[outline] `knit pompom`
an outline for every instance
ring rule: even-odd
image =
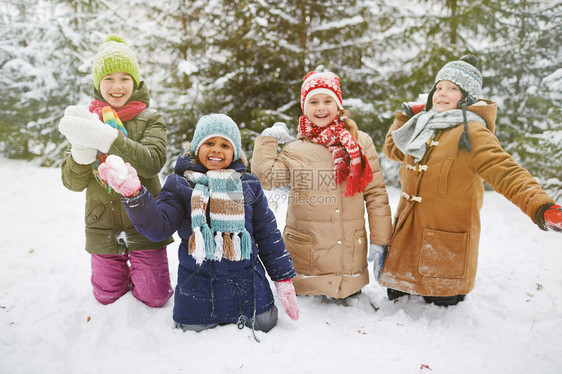
[[[469,54],[461,57],[460,60],[468,63],[477,68],[478,68],[478,58],[475,56],[471,54]]]
[[[119,35],[115,34],[111,34],[107,36],[104,42],[108,42],[113,41],[125,44],[125,45],[127,44],[123,38]]]

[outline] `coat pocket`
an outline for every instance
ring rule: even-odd
[[[351,274],[357,274],[363,269],[367,267],[367,258],[368,246],[367,235],[366,230],[363,228],[358,230],[354,233],[353,250],[353,256],[351,264]]]
[[[418,270],[422,276],[441,278],[461,278],[464,276],[466,267],[466,257],[468,245],[468,233],[464,232],[456,233],[429,229],[425,229],[423,233],[421,249],[420,250]]]
[[[439,196],[443,196],[447,194],[447,187],[449,175],[450,170],[453,162],[453,158],[446,158],[443,162],[439,175],[439,179],[438,184],[437,193]]]
[[[94,228],[105,228],[102,217],[105,207],[103,203],[99,202],[95,202],[88,205],[86,209],[86,213],[85,222],[87,227]]]
[[[296,272],[304,274],[311,274],[313,248],[314,238],[312,234],[299,230],[287,225],[284,230],[283,237],[288,251],[293,261],[294,267]]]

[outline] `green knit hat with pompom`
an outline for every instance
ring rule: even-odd
[[[129,48],[124,40],[121,36],[114,34],[110,34],[105,39],[104,43],[94,58],[93,67],[93,75],[94,87],[99,91],[100,82],[104,76],[116,72],[124,72],[130,75],[133,79],[136,87],[138,87],[140,81],[138,61],[136,56],[133,51]]]

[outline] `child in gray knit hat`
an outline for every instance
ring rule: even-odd
[[[421,295],[429,303],[445,306],[458,304],[473,289],[476,274],[480,228],[479,211],[482,205],[484,192],[483,180],[516,205],[543,230],[562,231],[562,210],[529,173],[504,151],[494,133],[497,107],[495,102],[480,99],[482,84],[482,73],[478,70],[476,57],[469,55],[445,65],[438,73],[423,111],[409,110],[405,113],[398,112],[386,136],[383,151],[388,158],[402,163],[399,173],[402,188],[401,197],[396,214],[394,234],[379,280],[380,284],[387,287],[388,296],[391,300],[407,294]]]

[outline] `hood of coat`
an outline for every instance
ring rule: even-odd
[[[481,99],[475,104],[467,107],[467,111],[468,110],[481,116],[486,122],[487,127],[490,131],[495,132],[495,125],[497,114],[497,104],[490,100]]]
[[[141,81],[138,88],[135,90],[127,102],[140,101],[146,104],[147,108],[150,106],[150,100],[149,91],[144,81]],[[94,98],[101,101],[106,102],[102,95],[100,91],[94,89]]]

